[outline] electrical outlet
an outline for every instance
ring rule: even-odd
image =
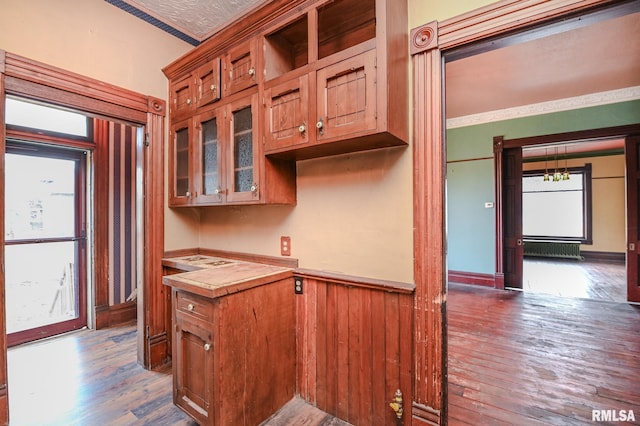
[[[280,249],[281,247],[281,255],[284,256],[290,256],[291,254],[291,238],[287,236],[281,236]]]
[[[295,294],[303,294],[303,278],[294,276],[294,290]]]

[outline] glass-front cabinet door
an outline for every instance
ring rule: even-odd
[[[170,158],[169,167],[169,201],[170,205],[186,205],[191,203],[194,190],[192,181],[193,171],[192,159],[193,151],[191,141],[191,120],[185,120],[171,126],[170,136],[169,153]]]
[[[224,109],[217,109],[196,117],[196,133],[198,136],[198,151],[197,155],[196,174],[198,181],[198,187],[196,199],[196,204],[219,204],[225,201],[227,192],[225,174],[225,168],[223,144],[224,129],[225,125],[224,120]]]
[[[227,202],[244,202],[257,201],[259,197],[259,171],[257,167],[258,145],[258,137],[259,133],[258,124],[257,93],[251,96],[229,104],[229,128],[227,132],[229,138],[228,165],[229,169],[227,173],[229,185],[227,196]]]

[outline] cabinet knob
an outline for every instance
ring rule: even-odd
[[[187,309],[189,311],[194,311],[195,308],[193,304],[188,304]]]
[[[185,194],[186,197],[190,197],[191,196],[191,192],[189,191],[188,190]]]
[[[217,90],[217,86],[213,84],[210,86],[211,91],[215,91]]]
[[[205,343],[203,347],[205,351],[209,351],[211,348],[211,344],[209,343]]]
[[[187,98],[186,103],[187,105],[191,105],[192,101],[190,98]]]
[[[251,192],[257,192],[258,188],[258,187],[257,183],[254,182],[250,188]]]
[[[304,123],[300,125],[298,129],[299,131],[299,133],[304,133],[306,130],[306,126]]]
[[[255,74],[255,69],[256,68],[252,67],[248,70],[248,73],[252,78]]]
[[[225,193],[225,192],[221,187],[220,189],[219,187],[215,189],[214,192],[215,195],[221,195]]]
[[[319,130],[320,134],[324,134],[323,133],[324,124],[322,119],[320,119],[316,124],[316,128]]]

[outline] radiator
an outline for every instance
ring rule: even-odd
[[[583,258],[580,253],[580,243],[566,242],[540,241],[524,241],[524,255],[527,256],[550,257],[559,258],[569,258],[583,260]]]

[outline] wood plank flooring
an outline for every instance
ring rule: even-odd
[[[565,297],[573,297],[620,302],[626,302],[627,296],[626,267],[624,263],[616,263],[574,260],[570,259],[553,259],[528,257],[523,260],[523,290],[529,292],[550,294]]]
[[[592,424],[592,409],[633,410],[636,418],[635,424],[640,424],[640,306],[512,291],[503,291],[477,286],[450,284],[448,298],[448,369],[449,425],[565,425]]]
[[[161,425],[190,426],[196,424],[172,404],[172,378],[170,368],[155,372],[147,371],[137,364],[136,355],[135,324],[96,331],[84,330],[43,341],[11,348],[8,352],[8,361],[10,425]]]

